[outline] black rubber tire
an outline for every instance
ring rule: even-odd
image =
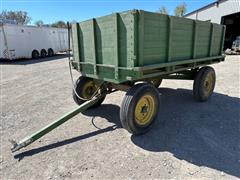
[[[193,93],[194,99],[200,102],[204,102],[208,100],[211,96],[213,92],[215,86],[216,80],[216,76],[215,71],[212,67],[206,66],[204,67],[202,67],[197,73],[194,79],[193,89]],[[207,76],[211,76],[213,79],[213,81],[210,88],[210,92],[207,92],[204,83],[207,77]]]
[[[83,77],[85,76],[81,76],[76,80],[75,85],[75,91],[77,92],[78,96],[82,97],[83,89],[82,89],[84,85],[85,84],[92,80],[91,78]],[[73,97],[73,101],[74,100],[76,104],[80,105],[84,103],[85,102],[87,101],[78,98],[74,91],[74,89],[72,93]],[[89,108],[94,108],[100,106],[104,100],[106,96],[105,94],[102,98]]]
[[[39,57],[39,52],[37,50],[33,50],[32,53],[32,59],[38,59]]]
[[[41,56],[41,58],[45,58],[47,54],[46,50],[44,49],[42,49],[40,54]]]
[[[54,53],[53,49],[49,48],[48,51],[48,56],[51,57],[55,54]]]
[[[133,87],[128,90],[122,102],[120,110],[120,120],[123,128],[125,129],[132,134],[139,135],[137,134],[142,134],[146,133],[150,129],[157,118],[158,110],[160,102],[160,98],[158,90],[152,85],[148,83],[140,83],[133,86]],[[151,121],[145,126],[141,126],[137,124],[136,123],[134,119],[135,119],[134,111],[136,107],[138,100],[145,95],[152,95],[150,96],[154,97],[156,110],[153,115]]]

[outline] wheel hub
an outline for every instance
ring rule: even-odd
[[[97,89],[96,86],[95,87],[92,81],[91,81],[87,83],[83,86],[82,94],[83,98],[90,99],[96,90]]]
[[[137,124],[142,125],[146,125],[150,123],[154,114],[154,113],[156,109],[155,105],[154,100],[151,96],[147,95],[141,97],[137,103],[135,110],[135,120]]]
[[[210,73],[206,78],[204,82],[204,85],[206,93],[210,93],[212,89],[214,80],[213,79],[213,78]]]

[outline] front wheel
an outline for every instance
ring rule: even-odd
[[[148,131],[152,126],[154,122],[157,118],[157,114],[159,106],[160,99],[158,91],[153,85],[145,83],[141,83],[135,85],[131,88],[129,90],[126,94],[122,102],[120,110],[120,118],[123,128],[124,128],[129,132],[133,134],[142,134]]]
[[[87,77],[81,76],[80,76],[78,80],[75,83],[75,92],[73,89],[73,98],[76,103],[76,104],[80,105],[89,100],[95,95],[98,90],[99,87],[94,83],[93,79]],[[100,99],[93,105],[90,107],[92,108],[100,106],[101,104],[104,100],[106,96],[105,94],[101,99]]]
[[[193,89],[193,95],[196,100],[202,102],[207,101],[211,96],[213,92],[215,86],[216,78],[215,72],[213,68],[208,66],[204,67],[202,67],[197,73],[194,80]]]
[[[48,51],[48,56],[51,57],[55,54],[54,53],[53,49],[49,48]]]

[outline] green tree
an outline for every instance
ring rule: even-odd
[[[44,24],[45,23],[41,20],[39,20],[34,23],[34,24],[39,27],[43,26]]]
[[[22,25],[30,23],[31,19],[28,15],[28,13],[24,11],[9,11],[3,10],[0,14],[0,19],[7,20],[12,20],[16,22],[18,24],[22,24]]]
[[[167,16],[168,12],[167,9],[163,6],[160,8],[159,9],[157,12],[162,14],[166,14]]]
[[[180,4],[175,8],[174,15],[180,17],[181,17],[185,14],[187,10],[186,5],[187,7],[186,3],[182,3]]]
[[[67,28],[67,24],[63,21],[58,21],[50,25],[53,27],[62,28]]]

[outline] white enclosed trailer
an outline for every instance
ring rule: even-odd
[[[35,58],[49,56],[53,56],[55,53],[68,50],[68,34],[67,29],[60,28],[44,27],[28,26],[11,24],[7,24],[1,23],[0,26],[0,59],[8,59],[10,60],[22,58]]]

